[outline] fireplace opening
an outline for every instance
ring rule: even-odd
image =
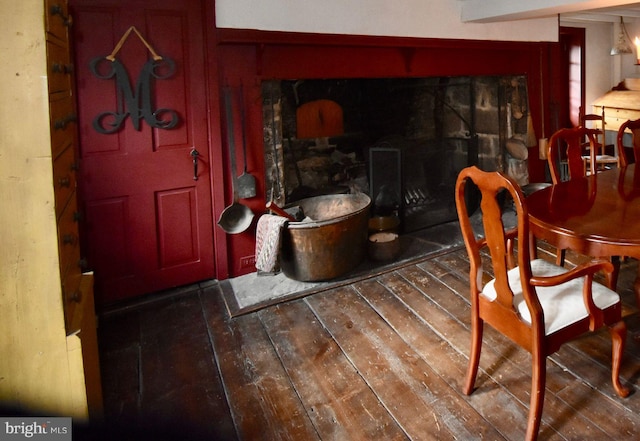
[[[262,82],[267,199],[284,206],[305,198],[327,194],[364,192],[372,199],[372,215],[396,215],[401,219],[400,231],[409,232],[455,220],[454,184],[459,171],[469,165],[478,165],[481,169],[505,171],[523,185],[528,183],[526,152],[528,109],[525,76],[471,76],[459,77],[274,80]]]

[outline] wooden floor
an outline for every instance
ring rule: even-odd
[[[530,390],[530,355],[487,328],[476,391],[470,397],[460,393],[470,344],[467,253],[458,251],[370,279],[229,320],[217,286],[191,291],[147,306],[102,317],[99,325],[107,430],[136,434],[130,439],[146,439],[296,440],[474,440],[520,440],[524,438]],[[565,346],[547,362],[547,386],[540,440],[619,440],[640,438],[640,322],[631,289],[638,263],[632,260],[624,262],[618,289],[628,307],[624,310],[629,331],[622,373],[624,382],[636,391],[624,400],[615,395],[610,380],[610,339],[607,330]]]

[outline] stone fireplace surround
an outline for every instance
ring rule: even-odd
[[[364,79],[283,80],[265,81],[262,86],[267,198],[283,206],[304,198],[327,194],[364,192],[372,198],[372,215],[398,215],[402,232],[414,231],[457,219],[453,197],[455,181],[459,171],[468,165],[476,165],[485,170],[504,170],[523,185],[528,183],[527,159],[512,157],[505,148],[507,138],[527,140],[527,80],[525,76],[463,76],[451,77]],[[296,110],[318,100],[328,100],[341,111],[340,133],[322,139],[309,137],[296,119]]]
[[[221,92],[223,87],[243,87],[247,118],[248,170],[258,179],[258,195],[254,198],[241,201],[258,214],[265,212],[265,203],[271,196],[271,188],[267,185],[270,169],[267,163],[269,145],[268,122],[268,97],[263,94],[266,83],[284,81],[334,79],[360,79],[462,77],[525,77],[535,131],[539,138],[543,136],[541,126],[549,127],[550,114],[541,112],[541,106],[548,107],[556,93],[553,89],[553,77],[550,66],[553,44],[542,42],[504,42],[425,39],[284,33],[259,31],[218,29],[214,70]],[[249,229],[246,234],[228,235],[216,231],[216,254],[223,272],[232,278],[255,270],[251,264],[255,246],[253,232]],[[545,178],[544,161],[538,159],[537,147],[531,147],[527,166],[530,182],[542,182]],[[214,183],[217,189],[224,181],[223,194],[225,203],[217,205],[215,216],[232,200],[230,175],[226,171],[222,182],[219,177]],[[221,147],[223,161],[228,164],[227,148],[224,142]],[[224,126],[224,115],[220,111],[221,126]],[[541,97],[541,86],[546,92]],[[540,115],[546,119],[544,124]]]

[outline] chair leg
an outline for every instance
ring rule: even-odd
[[[469,361],[465,384],[463,392],[467,395],[469,395],[473,392],[478,370],[481,352],[483,333],[483,321],[478,316],[474,314],[471,321],[471,344]]]
[[[541,418],[544,401],[546,382],[546,357],[532,352],[532,382],[530,404],[526,436],[524,440],[531,441],[536,441],[541,423]]]
[[[622,319],[620,321],[610,326],[609,328],[612,339],[612,381],[614,389],[619,396],[623,398],[629,396],[630,390],[621,384],[619,377],[623,353],[626,340],[627,330],[626,324]]]
[[[556,264],[560,266],[564,266],[565,261],[566,251],[565,249],[557,249],[556,260]]]

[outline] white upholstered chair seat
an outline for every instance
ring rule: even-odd
[[[595,155],[596,166],[596,170],[602,169],[601,165],[602,166],[611,165],[613,164],[618,165],[619,163],[619,158],[615,156],[609,155]],[[585,170],[590,170],[589,164],[590,160],[590,156],[584,156],[582,157],[585,162]]]
[[[599,163],[613,163],[617,164],[618,162],[618,158],[614,156],[610,155],[596,155],[596,162]]]
[[[539,300],[544,312],[545,322],[545,334],[549,335],[588,316],[582,293],[584,278],[578,278],[557,286],[549,287],[535,287]],[[509,284],[514,294],[513,302],[516,309],[524,321],[531,324],[531,317],[523,296],[519,268],[515,267],[508,272]],[[601,284],[593,281],[592,288],[592,294],[595,305],[602,309],[608,308],[620,301],[618,294]],[[532,275],[537,276],[551,276],[563,273],[568,269],[540,259],[531,260]],[[494,286],[494,280],[490,280],[483,289],[482,295],[492,301],[496,299],[497,295]]]

